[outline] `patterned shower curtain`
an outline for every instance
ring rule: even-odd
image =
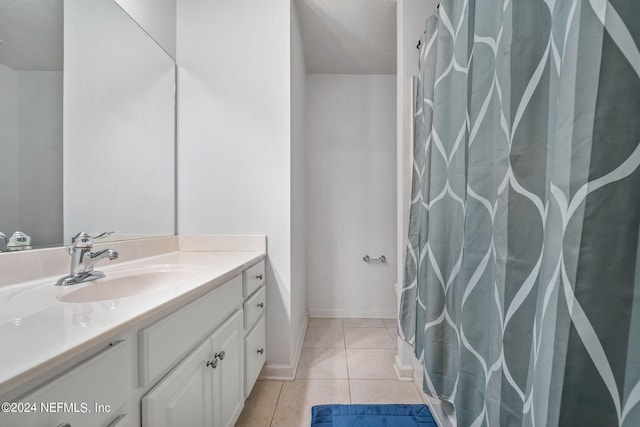
[[[410,225],[401,308],[401,335],[412,344],[424,367],[424,389],[427,394],[453,403],[459,426],[615,426],[640,427],[640,51],[640,3],[636,0],[505,0],[499,1],[446,0],[428,21],[420,56],[421,65],[416,101],[414,164]]]

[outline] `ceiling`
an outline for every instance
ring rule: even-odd
[[[0,60],[0,64],[7,66],[15,70],[50,71],[63,69],[63,0],[0,0]]]
[[[348,74],[396,74],[396,20],[397,0],[296,0],[296,4],[300,23],[307,73]]]
[[[397,0],[296,0],[304,48],[305,61],[308,73],[351,74],[396,74],[396,18]],[[0,0],[0,63],[16,70],[63,70],[63,0]]]

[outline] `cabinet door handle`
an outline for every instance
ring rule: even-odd
[[[263,279],[263,275],[261,274],[259,275],[258,276],[257,274],[256,279],[261,280]]]
[[[261,302],[257,304],[257,307],[260,308],[264,308],[264,304],[265,303]]]
[[[257,350],[257,353],[262,355],[264,352],[264,348],[261,348]]]
[[[71,424],[69,423],[64,423],[57,426],[58,427],[71,427]]]
[[[212,367],[210,368],[215,369],[217,366],[218,364],[218,360],[215,356],[214,359],[211,361],[207,361],[206,364],[207,367]]]
[[[222,361],[225,357],[225,352],[223,351],[220,352],[215,354],[214,357]]]

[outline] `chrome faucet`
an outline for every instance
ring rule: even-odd
[[[91,251],[94,241],[111,235],[114,232],[105,232],[97,236],[93,237],[83,231],[72,238],[72,245],[66,248],[70,256],[72,257],[71,262],[70,274],[59,279],[56,286],[67,286],[94,280],[105,277],[104,273],[93,270],[94,265],[102,259],[107,257],[111,260],[118,258],[118,253],[111,249],[107,249],[96,252]]]

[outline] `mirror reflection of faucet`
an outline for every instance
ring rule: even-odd
[[[20,231],[17,231],[11,235],[11,237],[7,238],[6,235],[0,232],[0,252],[19,251],[32,249],[30,243],[31,237]]]

